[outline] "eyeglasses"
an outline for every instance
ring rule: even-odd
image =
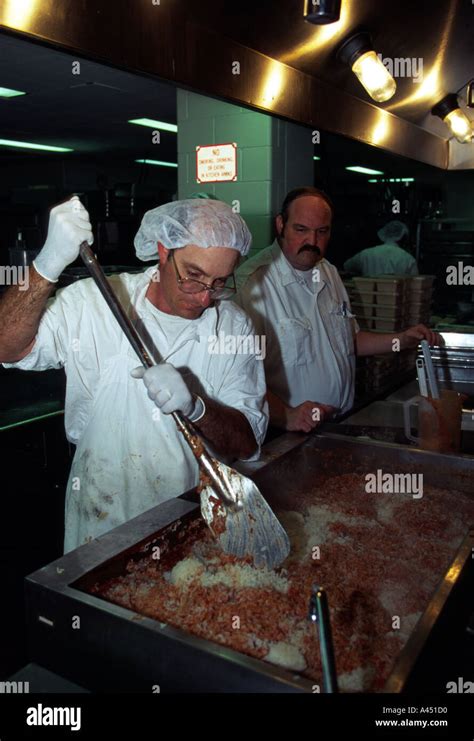
[[[193,278],[185,277],[181,277],[176,264],[174,256],[174,250],[170,251],[171,258],[176,274],[177,281],[182,291],[186,293],[194,294],[199,293],[205,290],[215,299],[227,299],[236,293],[235,279],[233,273],[228,279],[215,279],[211,285],[204,283]]]

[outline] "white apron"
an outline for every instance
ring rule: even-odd
[[[177,432],[173,419],[161,413],[149,398],[142,380],[134,378],[130,384],[130,371],[138,365],[137,357],[124,336],[119,353],[109,358],[100,379],[88,424],[78,444],[71,469],[66,492],[65,534],[65,553],[156,505],[176,496],[197,485],[198,479],[198,467],[181,434]],[[134,413],[127,415],[128,405],[133,405]]]

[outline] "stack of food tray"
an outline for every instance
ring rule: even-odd
[[[398,332],[420,323],[428,324],[430,320],[431,306],[434,277],[429,275],[417,276],[384,275],[369,277],[355,277],[344,281],[351,304],[352,311],[355,315],[361,329],[376,332]],[[382,355],[357,359],[356,374],[356,398],[361,398],[372,392],[379,394],[391,388],[401,376],[415,369],[416,351],[396,351]]]
[[[434,277],[430,276],[388,276],[356,277],[345,283],[350,297],[352,309],[362,329],[384,332],[399,331],[421,322],[425,323],[429,322],[431,307],[431,301]]]
[[[432,299],[433,287],[435,276],[424,275],[415,276],[410,279],[410,288],[409,299],[407,305],[407,317],[409,326],[421,323],[427,324],[430,320]]]

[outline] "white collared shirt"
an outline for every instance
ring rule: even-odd
[[[65,553],[156,505],[196,486],[198,482],[198,465],[171,417],[161,413],[149,398],[143,381],[130,377],[130,371],[141,364],[92,280],[86,278],[60,291],[51,301],[41,320],[34,347],[23,360],[4,366],[30,370],[41,370],[64,367],[67,375],[65,410],[66,437],[77,446],[67,486]],[[202,392],[212,399],[242,412],[248,419],[259,447],[263,441],[268,423],[263,363],[254,355],[210,351],[212,338],[220,333],[230,336],[246,336],[254,333],[250,319],[232,302],[224,302],[206,309],[198,319],[190,320],[168,317],[151,304],[145,295],[156,266],[142,273],[113,275],[109,280],[132,321],[148,333],[161,356],[180,370],[190,390],[196,393]]]
[[[370,248],[366,248],[347,260],[344,264],[344,270],[357,273],[363,276],[387,275],[418,275],[418,267],[415,258],[402,248],[395,243],[385,243]]]
[[[253,320],[257,333],[266,334],[266,348],[265,369],[268,388],[287,404],[293,407],[308,400],[334,405],[340,414],[348,411],[353,405],[355,369],[354,337],[359,328],[351,311],[347,293],[336,268],[325,259],[321,260],[314,269],[304,276],[289,264],[275,239],[274,243],[244,263],[237,272],[238,292],[237,301]],[[314,287],[307,284],[310,279]]]

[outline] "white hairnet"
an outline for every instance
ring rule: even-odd
[[[246,255],[251,246],[251,235],[247,226],[239,214],[233,212],[230,206],[220,201],[196,198],[176,201],[168,203],[146,212],[134,240],[137,257],[144,261],[157,260],[157,242],[161,242],[167,249],[176,249],[191,244],[205,248],[210,247],[227,247],[237,250],[242,255]]]
[[[377,232],[378,236],[384,243],[399,242],[404,236],[408,234],[408,229],[406,225],[402,222],[398,220],[392,220],[383,227]]]

